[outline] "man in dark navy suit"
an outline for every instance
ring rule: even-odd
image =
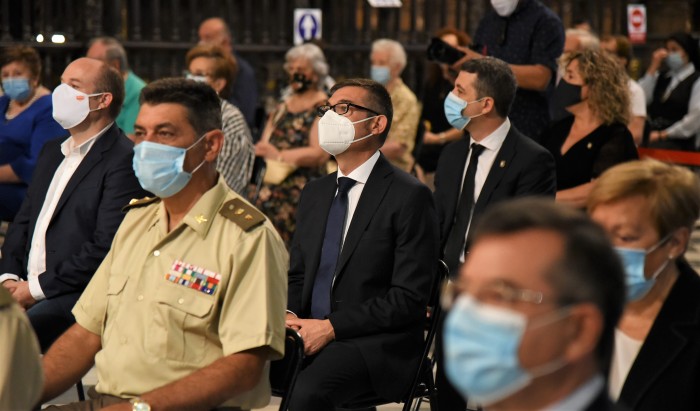
[[[490,57],[465,62],[456,80],[454,89],[445,100],[445,113],[452,126],[464,131],[464,137],[446,147],[439,160],[435,176],[435,190],[434,194],[440,226],[442,257],[450,269],[451,276],[456,275],[468,249],[470,228],[474,227],[483,213],[494,204],[514,198],[526,196],[546,196],[553,199],[556,192],[555,163],[548,151],[518,131],[511,123],[508,117],[516,91],[516,80],[510,67],[503,61]],[[439,364],[436,383],[440,389],[440,408],[452,410],[464,410],[467,406],[446,381],[442,372],[441,359],[438,355]],[[438,336],[438,354],[441,343]]]
[[[386,139],[392,119],[391,99],[384,86],[371,80],[353,79],[336,84],[326,105],[319,108],[324,114],[319,123],[319,145],[337,159],[338,172],[306,184],[297,212],[297,226],[290,253],[287,325],[298,329],[303,338],[308,359],[291,394],[290,411],[328,411],[359,397],[374,396],[399,402],[409,389],[413,373],[421,360],[427,300],[438,257],[438,236],[435,210],[429,189],[413,177],[391,165],[379,150]]]
[[[115,124],[124,98],[124,83],[119,73],[101,61],[81,58],[68,65],[61,77],[62,84],[53,92],[54,117],[71,135],[66,137],[47,142],[40,155],[33,182],[28,189],[27,195],[14,221],[10,226],[3,247],[0,262],[0,282],[25,309],[38,336],[43,352],[66,329],[75,322],[71,309],[109,249],[114,235],[123,218],[122,208],[132,199],[143,197],[145,191],[141,188],[132,168],[133,144]]]

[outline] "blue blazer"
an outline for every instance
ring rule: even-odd
[[[39,283],[47,299],[61,295],[75,293],[77,298],[88,283],[110,248],[113,237],[124,216],[121,210],[132,198],[140,198],[148,194],[141,187],[132,169],[133,144],[115,124],[99,137],[73,174],[60,198],[46,233],[46,271],[39,276]],[[14,222],[10,224],[3,247],[0,262],[0,273],[13,273],[26,280],[28,259],[35,227],[49,187],[57,169],[64,157],[59,146],[66,138],[58,138],[46,143],[39,157],[32,182]]]

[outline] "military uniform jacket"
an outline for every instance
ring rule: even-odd
[[[137,396],[182,378],[224,356],[266,345],[281,358],[284,350],[287,254],[283,243],[272,225],[265,217],[226,186],[221,177],[217,184],[200,198],[176,228],[168,233],[166,210],[158,199],[138,201],[126,216],[116,235],[112,248],[73,310],[77,322],[91,332],[101,335],[102,347],[95,359],[99,382],[96,388],[98,392],[123,397]],[[269,401],[270,390],[267,372],[253,390],[228,401],[224,405],[250,409],[265,406]]]

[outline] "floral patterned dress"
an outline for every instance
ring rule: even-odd
[[[263,184],[261,188],[255,205],[268,216],[289,249],[295,229],[295,214],[302,190],[307,182],[323,175],[323,167],[299,167],[278,185]],[[286,105],[281,104],[277,111],[273,116],[274,128],[270,136],[269,142],[279,150],[284,150],[309,146],[310,129],[316,117],[316,107],[304,112],[294,113],[287,110]]]

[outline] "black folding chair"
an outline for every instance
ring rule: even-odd
[[[250,202],[254,203],[257,201],[259,194],[263,181],[264,176],[266,171],[266,163],[263,157],[256,156],[254,161],[253,168],[250,181],[251,184],[255,185],[255,191],[251,195]]]
[[[272,395],[281,397],[281,401],[279,411],[287,411],[290,396],[293,391],[297,376],[301,369],[302,363],[304,359],[304,345],[302,337],[293,328],[286,328],[285,343],[285,354],[282,359],[271,362],[270,371],[270,380]]]
[[[438,329],[439,320],[442,315],[442,311],[439,300],[442,282],[449,276],[449,268],[442,260],[438,260],[437,272],[432,285],[426,312],[427,316],[426,331],[421,363],[415,372],[413,381],[409,391],[402,401],[404,404],[403,411],[418,410],[424,399],[428,399],[431,411],[438,411],[437,396],[433,373],[434,360],[431,353],[434,338]],[[378,398],[363,398],[341,407],[343,409],[362,409],[374,407],[390,403],[390,401]]]

